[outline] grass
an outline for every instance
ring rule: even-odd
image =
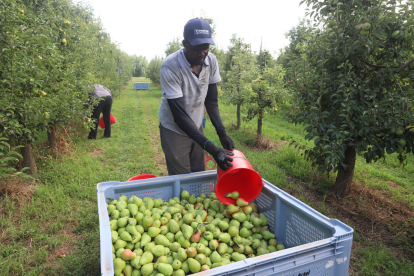
[[[39,166],[35,190],[29,202],[18,200],[7,195],[0,196],[0,275],[100,275],[99,229],[96,196],[96,183],[108,181],[125,181],[133,175],[148,173],[158,175],[166,175],[162,150],[160,146],[157,114],[161,98],[161,92],[159,88],[151,84],[150,91],[132,91],[132,84],[128,84],[121,94],[121,99],[115,98],[112,112],[118,122],[112,126],[112,135],[110,139],[100,138],[104,133],[99,131],[97,140],[86,140],[87,131],[73,128],[71,153],[57,156],[47,151],[42,142],[46,139],[45,133],[39,140],[37,146],[40,157],[37,161]],[[244,153],[251,163],[266,180],[283,189],[294,190],[298,187],[289,177],[302,182],[310,182],[317,173],[301,155],[301,151],[288,146],[290,136],[305,146],[312,146],[312,141],[303,141],[303,127],[293,125],[286,121],[281,113],[269,115],[264,122],[263,132],[265,137],[277,142],[277,148],[266,151],[254,148],[255,130],[255,122],[243,123],[241,130],[237,131],[230,126],[235,120],[235,107],[221,106],[221,114],[229,135],[235,140],[237,148]],[[386,161],[373,164],[366,164],[358,157],[356,175],[357,181],[364,181],[368,186],[389,192],[393,200],[413,203],[414,161],[413,157],[409,157],[409,165],[402,167],[398,164],[395,156],[390,156]],[[363,237],[355,233],[355,239],[364,244],[355,249],[355,257],[359,259],[352,268],[359,275],[393,275],[391,271],[398,271],[397,275],[413,275],[412,262],[398,256],[388,245],[365,242]],[[321,199],[315,202],[308,194],[298,192],[298,198],[328,216],[335,217],[335,213],[326,200],[326,193],[332,182],[332,178],[319,181],[315,189],[322,194]],[[218,138],[211,123],[207,121],[205,132],[206,136],[218,142]],[[402,238],[402,243],[395,239],[396,247],[407,246],[411,244]],[[396,187],[390,187],[386,181],[392,181]],[[395,232],[397,237],[401,231],[396,227]]]

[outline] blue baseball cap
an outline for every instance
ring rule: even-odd
[[[184,28],[184,38],[189,41],[189,43],[193,46],[199,45],[202,44],[210,44],[215,45],[215,44],[211,37],[211,28],[208,22],[202,19],[196,18],[189,20],[186,24]]]

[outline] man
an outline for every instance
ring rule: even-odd
[[[112,104],[112,98],[111,91],[103,85],[95,84],[97,85],[93,85],[94,89],[91,93],[90,97],[100,98],[98,105],[94,106],[93,111],[91,118],[94,119],[94,127],[90,129],[90,133],[89,134],[88,139],[96,139],[97,133],[98,123],[101,111],[103,114],[103,119],[105,126],[104,137],[109,138],[111,135],[111,129],[110,116]]]
[[[221,79],[217,59],[209,50],[209,46],[214,43],[211,37],[211,29],[209,23],[201,19],[196,18],[188,21],[184,28],[183,48],[167,57],[161,65],[160,77],[163,96],[159,112],[161,144],[165,155],[169,175],[184,174],[205,170],[205,161],[204,150],[211,154],[220,168],[225,170],[232,166],[232,153],[228,151],[235,149],[234,142],[226,133],[219,114],[217,84]],[[202,122],[204,114],[204,106],[218,135],[223,148],[216,146],[214,142],[205,137],[203,133]]]

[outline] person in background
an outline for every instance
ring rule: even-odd
[[[87,139],[96,139],[97,134],[98,122],[100,117],[100,113],[103,112],[103,120],[105,125],[104,136],[102,136],[107,138],[111,137],[111,127],[110,118],[112,103],[112,95],[110,90],[104,86],[99,84],[95,84],[97,85],[93,85],[94,90],[91,92],[90,97],[100,98],[98,105],[94,106],[91,118],[94,119],[94,127],[90,129],[90,132]]]
[[[161,65],[160,76],[162,95],[162,100],[159,111],[161,145],[164,152],[169,175],[184,174],[201,171],[205,171],[205,159],[204,150],[211,154],[220,168],[225,170],[232,166],[231,150],[235,150],[235,145],[231,138],[227,135],[220,116],[218,105],[218,95],[217,84],[221,79],[217,59],[209,50],[210,44],[214,44],[211,35],[211,29],[209,23],[199,18],[195,18],[188,21],[184,28],[183,48],[168,56]],[[217,146],[203,134],[202,121],[205,107],[212,123],[216,130],[223,148]]]

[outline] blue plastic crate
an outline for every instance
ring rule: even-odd
[[[268,219],[270,229],[276,236],[277,242],[285,245],[287,249],[252,258],[250,258],[193,275],[264,276],[272,275],[283,276],[344,276],[348,275],[353,235],[353,229],[338,220],[328,218],[263,179],[264,185],[263,190],[255,201],[260,212],[264,213]],[[97,188],[98,205],[99,211],[100,239],[101,275],[114,276],[112,253],[111,233],[106,205],[108,198],[117,198],[121,195],[143,197],[147,196],[157,198],[161,198],[165,201],[174,196],[180,197],[181,189],[182,188],[197,196],[203,193],[208,196],[216,184],[216,171],[209,171],[182,175],[162,177],[128,182],[112,182],[98,183]]]
[[[149,90],[149,83],[139,83],[135,82],[134,85],[134,89],[137,90]]]

